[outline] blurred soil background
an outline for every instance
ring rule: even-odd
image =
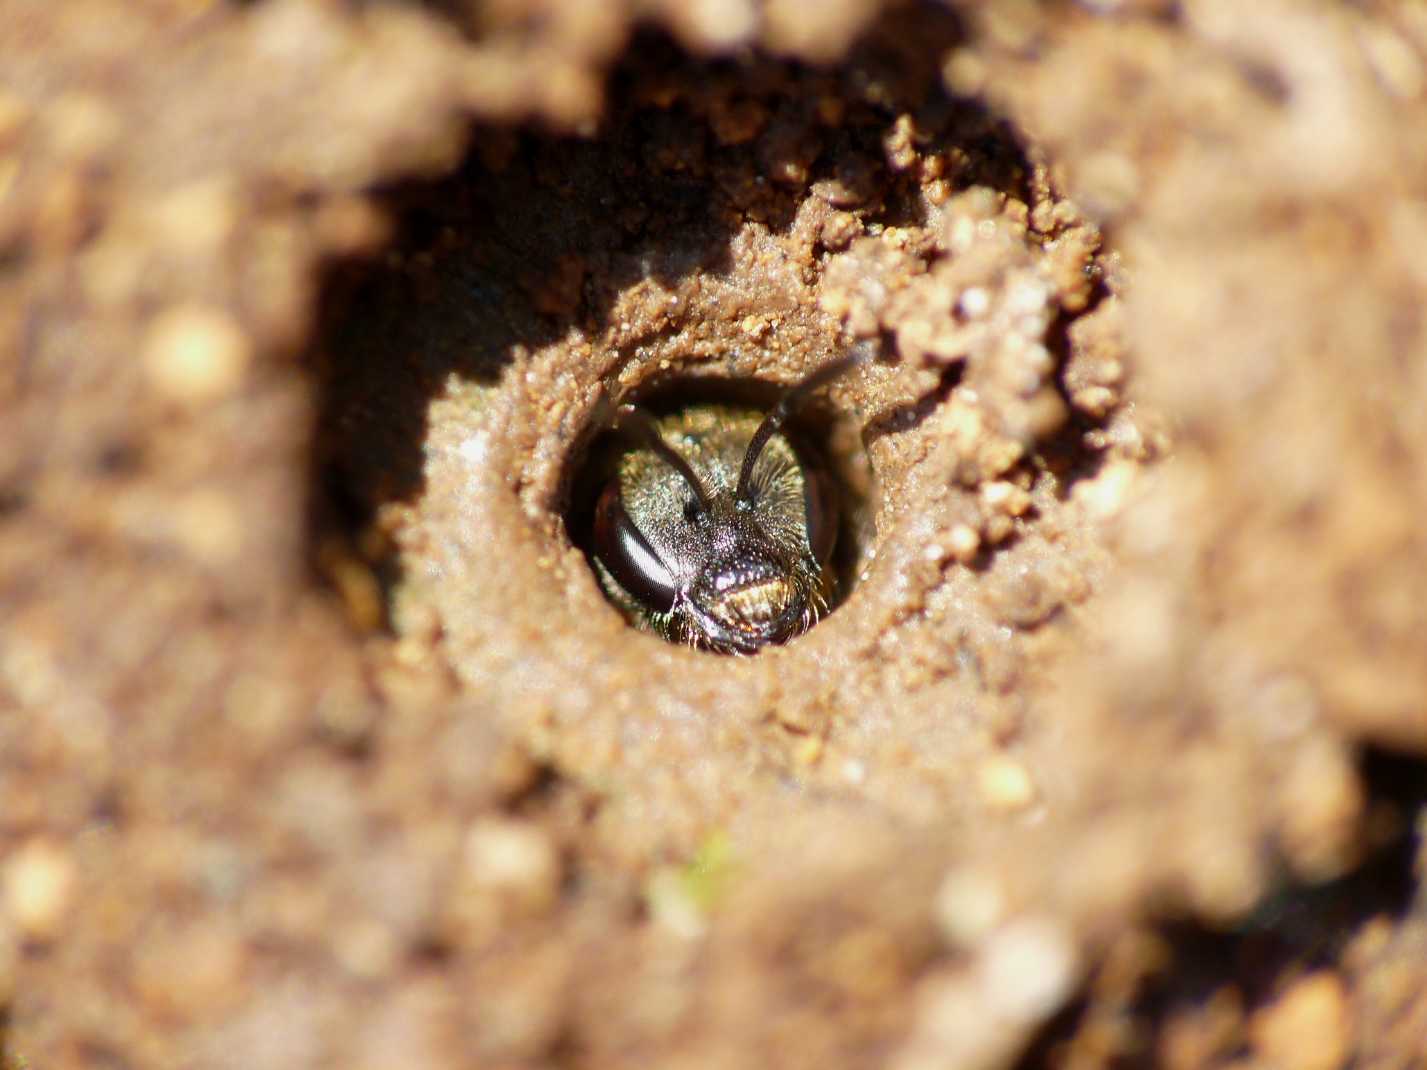
[[[1427,1068],[1427,142],[1427,6],[1414,2],[702,0],[255,0],[14,0],[0,8],[0,1000],[7,1067],[893,1067]],[[718,658],[631,632],[602,597],[581,548],[586,455],[616,401],[753,381],[765,396],[853,345],[879,355],[804,416],[847,490],[842,606],[804,638],[751,658]]]

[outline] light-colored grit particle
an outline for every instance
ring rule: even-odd
[[[184,303],[170,307],[157,316],[150,327],[143,346],[142,363],[149,382],[166,400],[188,407],[213,403],[233,394],[242,383],[252,357],[250,341],[240,327],[224,312],[199,304]]]

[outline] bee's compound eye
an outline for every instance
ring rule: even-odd
[[[597,507],[594,528],[595,553],[611,575],[623,588],[650,608],[660,612],[668,611],[675,603],[676,583],[673,575],[630,518],[623,505],[619,485],[617,480],[610,483],[601,494]]]
[[[836,541],[840,519],[834,487],[829,476],[818,470],[809,468],[804,470],[804,492],[806,516],[807,537],[814,559],[824,565],[831,556]]]

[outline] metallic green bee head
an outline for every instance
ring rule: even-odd
[[[770,412],[700,404],[658,420],[630,405],[620,409],[620,427],[638,443],[620,459],[616,472],[599,496],[594,519],[594,559],[607,591],[633,621],[673,640],[728,653],[749,653],[805,632],[826,611],[832,582],[827,566],[836,539],[839,512],[832,479],[801,456],[782,432],[783,423],[805,396],[862,361],[854,356],[822,367],[787,393]]]

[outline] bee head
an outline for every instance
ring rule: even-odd
[[[804,632],[827,609],[825,569],[836,536],[837,510],[827,475],[808,465],[779,431],[795,405],[809,392],[859,361],[848,359],[820,369],[788,393],[751,431],[731,428],[727,417],[707,413],[701,425],[667,436],[651,415],[631,405],[620,409],[619,428],[638,442],[638,457],[604,487],[595,510],[594,558],[618,588],[621,602],[669,638],[726,652],[748,653]]]

